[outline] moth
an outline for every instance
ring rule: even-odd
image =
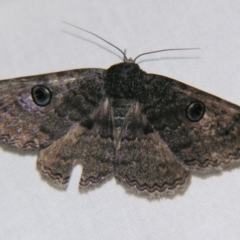
[[[167,77],[155,74],[145,73],[132,59],[125,59],[125,61],[112,66],[108,70],[93,68],[72,70],[0,81],[0,141],[5,144],[22,150],[39,150],[37,165],[41,173],[57,185],[66,186],[69,180],[73,166],[78,161],[83,168],[79,187],[88,187],[96,184],[112,176],[128,187],[150,194],[172,192],[185,186],[194,170],[208,171],[238,160],[240,145],[240,107],[214,96]]]

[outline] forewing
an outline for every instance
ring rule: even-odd
[[[212,95],[199,90],[169,78],[156,75],[146,75],[145,91],[141,99],[141,108],[151,126],[156,130],[159,135],[177,157],[180,162],[191,168],[203,169],[220,166],[221,164],[228,163],[239,158],[240,140],[240,108],[237,106]]]
[[[100,105],[104,95],[103,84],[103,76],[104,70],[98,69],[82,69],[41,75],[0,81],[0,141],[8,145],[24,149],[44,148],[48,146],[54,141],[64,136],[73,125],[77,122],[81,123],[87,120],[94,110]],[[44,86],[50,90],[51,94],[51,102],[45,106],[38,106],[33,99],[32,94],[33,87],[37,85]]]

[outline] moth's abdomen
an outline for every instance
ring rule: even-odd
[[[121,128],[124,122],[124,118],[125,119],[128,112],[131,107],[132,103],[131,101],[127,101],[126,99],[113,99],[112,104],[113,117],[114,121],[114,126],[117,128]]]
[[[110,97],[123,98],[130,98],[134,99],[141,95],[141,94],[143,90],[143,78],[144,72],[140,69],[138,65],[134,63],[128,63],[124,62],[119,64],[114,65],[107,70],[107,74],[106,75],[104,89],[105,87],[106,92]]]

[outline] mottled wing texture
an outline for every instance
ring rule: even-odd
[[[203,169],[215,168],[238,159],[240,155],[239,151],[240,147],[240,108],[237,106],[221,99],[172,79],[157,75],[149,74],[145,76],[145,90],[141,98],[141,108],[147,119],[158,135],[168,146],[179,162],[189,169]],[[204,104],[205,110],[203,117],[198,121],[192,121],[187,118],[187,110],[189,105],[195,102],[200,102]]]
[[[41,151],[38,160],[38,165],[45,175],[46,175],[57,184],[61,185],[65,185],[68,181],[75,161],[79,159],[83,167],[80,183],[80,187],[86,187],[104,180],[107,176],[111,176],[113,171],[113,167],[112,163],[114,156],[113,134],[113,130],[110,111],[108,107],[107,100],[101,104],[99,108],[97,108],[88,120],[81,124],[77,124],[69,130],[67,134],[61,138],[57,140],[47,148]]]
[[[176,189],[183,186],[189,178],[190,176],[189,172],[179,163],[174,155],[167,145],[150,126],[146,118],[142,113],[138,102],[133,102],[133,103],[125,117],[118,146],[117,146],[115,175],[118,180],[140,191],[150,193],[159,192],[157,193],[167,192],[171,192]]]
[[[40,149],[37,165],[41,172],[53,182],[63,187],[68,181],[75,161],[80,160],[83,166],[83,170],[80,185],[85,186],[89,184],[99,182],[112,172],[112,165],[110,162],[113,157],[113,148],[111,120],[109,117],[109,110],[104,102],[106,101],[103,78],[104,70],[98,69],[83,69],[36,76],[16,79],[6,80],[0,82],[0,140],[6,144],[15,147],[25,149]],[[45,86],[51,91],[52,95],[51,102],[45,106],[39,106],[34,102],[31,94],[32,88],[37,85]]]
[[[86,69],[84,70],[77,70],[27,77],[15,79],[0,81],[0,140],[8,145],[19,148],[28,149],[44,148],[48,146],[54,141],[60,138],[67,133],[70,128],[77,122],[84,122],[100,104],[104,94],[103,87],[103,82],[102,78],[103,70],[93,69]],[[37,85],[42,85],[47,87],[52,93],[52,98],[50,104],[43,106],[36,105],[32,97],[32,88]]]
[[[167,77],[144,73],[137,64],[125,62],[111,66],[108,70],[90,69],[75,70],[0,81],[0,141],[14,147],[24,149],[40,149],[37,165],[41,172],[53,182],[61,186],[66,186],[75,162],[79,161],[82,165],[83,169],[79,187],[87,187],[95,184],[112,175],[124,184],[143,192],[152,193],[161,193],[170,192],[186,185],[192,169],[208,169],[215,168],[239,159],[240,155],[240,107]],[[35,93],[36,86],[45,89],[48,97],[51,96],[51,101],[46,104],[39,105]]]

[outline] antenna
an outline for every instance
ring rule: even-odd
[[[167,49],[152,51],[143,53],[137,56],[133,61],[134,62],[140,57],[144,55],[155,53],[167,51],[172,51],[187,50],[198,50],[201,48],[177,48],[175,49]]]
[[[64,21],[62,21],[62,22],[71,26],[79,29],[83,31],[93,35],[102,40],[110,45],[115,48],[122,53],[124,57],[124,61],[128,60],[127,59],[126,55],[121,49],[109,42],[103,38],[94,33],[89,31],[77,26]]]
[[[126,50],[125,52],[123,51],[119,48],[113,44],[101,37],[94,33],[77,26],[67,22],[63,21],[62,22],[71,26],[79,29],[92,35],[93,35],[98,38],[107,43],[122,53],[124,57],[124,61],[127,62],[128,60],[126,56]],[[140,57],[142,57],[144,55],[156,53],[161,52],[168,51],[172,51],[189,50],[198,50],[201,48],[177,48],[175,49],[167,49],[152,51],[143,53],[137,56],[133,61],[134,63]],[[132,63],[132,60],[131,61]]]

